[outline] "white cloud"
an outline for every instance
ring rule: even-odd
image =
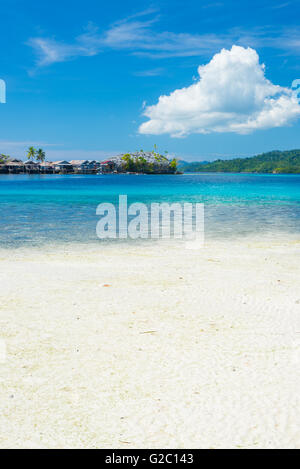
[[[30,45],[35,51],[38,57],[37,64],[39,67],[48,66],[54,63],[64,62],[80,56],[91,56],[99,54],[99,48],[94,45],[89,43],[85,44],[86,40],[83,38],[88,36],[86,34],[85,36],[81,36],[76,44],[67,44],[57,41],[53,39],[43,38],[33,38],[28,41],[28,45]]]
[[[94,24],[89,24],[84,33],[74,38],[69,42],[60,41],[50,37],[34,37],[27,42],[34,50],[37,56],[36,66],[41,67],[48,66],[54,63],[63,62],[83,56],[95,56],[106,50],[116,50],[156,59],[161,59],[173,57],[204,56],[212,55],[223,47],[229,48],[234,43],[242,46],[274,48],[297,56],[300,52],[300,41],[299,30],[290,26],[288,29],[283,27],[275,29],[268,27],[244,30],[240,28],[236,28],[220,33],[199,33],[181,32],[175,33],[171,31],[160,30],[158,25],[160,17],[156,14],[157,10],[151,8],[113,23],[106,29],[100,32]],[[219,3],[205,5],[202,8],[221,6]]]
[[[92,160],[103,160],[121,153],[120,149],[118,150],[107,150],[109,151],[101,150],[89,150],[80,149],[76,150],[50,150],[46,152],[48,160],[52,161],[59,160],[85,159]]]
[[[14,158],[18,158],[26,160],[27,149],[31,146],[38,148],[43,148],[46,152],[46,158],[51,161],[60,160],[82,159],[97,160],[101,160],[121,153],[121,150],[107,150],[65,149],[63,144],[52,143],[48,143],[37,141],[14,141],[0,141],[0,153],[6,154]]]
[[[155,31],[154,26],[158,19],[154,18],[149,20],[131,21],[124,20],[114,24],[104,33],[103,40],[104,44],[108,47],[120,50],[132,50],[135,54],[158,58],[196,56],[200,54],[206,54],[225,44],[232,44],[232,34],[217,35],[213,33],[206,34],[175,33],[167,31]],[[239,38],[239,33],[234,35],[237,41]]]
[[[161,96],[156,105],[146,107],[144,115],[150,119],[140,126],[139,132],[143,134],[169,134],[174,137],[181,137],[193,133],[232,132],[243,134],[252,132],[257,129],[265,129],[287,125],[300,116],[300,106],[292,90],[272,84],[265,76],[265,67],[259,63],[258,53],[253,49],[234,46],[230,50],[222,49],[220,53],[216,54],[209,63],[198,68],[199,80],[190,86],[185,88],[176,90],[167,96]]]
[[[205,56],[214,53],[222,47],[230,47],[233,43],[256,46],[257,41],[263,41],[262,32],[258,31],[245,33],[237,28],[222,34],[210,33],[205,34],[189,33],[185,32],[179,33],[158,30],[157,25],[159,18],[153,14],[155,10],[149,9],[113,23],[109,28],[101,32],[93,23],[88,25],[85,32],[68,43],[47,37],[37,37],[29,39],[27,44],[34,49],[37,56],[36,66],[41,67],[48,66],[54,63],[63,62],[83,56],[93,56],[110,49],[124,51],[137,55],[160,59],[172,57]],[[275,38],[278,39],[278,33]]]
[[[48,66],[52,64],[67,61],[84,56],[93,56],[110,49],[128,52],[137,55],[141,55],[159,59],[171,57],[179,57],[194,56],[212,53],[217,49],[225,45],[230,46],[233,40],[237,41],[241,40],[240,32],[226,35],[206,34],[198,34],[163,32],[157,32],[152,28],[157,19],[143,20],[135,20],[131,18],[114,23],[109,29],[100,33],[96,27],[89,27],[88,31],[75,38],[71,43],[62,42],[52,38],[42,37],[31,38],[27,43],[35,52],[37,57],[36,66],[41,67]]]
[[[136,76],[147,77],[153,77],[162,75],[164,73],[164,69],[160,67],[158,68],[148,69],[134,72],[135,77]]]

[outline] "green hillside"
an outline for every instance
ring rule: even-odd
[[[219,160],[209,163],[194,162],[192,163],[179,164],[179,169],[182,169],[186,172],[226,172],[239,173],[243,172],[248,173],[255,173],[294,174],[300,174],[300,150],[292,150],[290,151],[274,151],[247,158],[237,158],[230,160]]]

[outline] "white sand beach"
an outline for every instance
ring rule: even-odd
[[[0,339],[3,343],[0,367],[0,448],[296,448],[300,448],[300,366],[300,326],[299,254],[300,240],[248,240],[243,241],[209,242],[203,250],[190,251],[175,242],[140,245],[74,246],[37,249],[0,250],[1,290]]]

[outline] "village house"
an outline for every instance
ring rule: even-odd
[[[8,161],[3,165],[5,169],[5,172],[12,173],[24,173],[25,169],[25,165],[24,165],[23,161],[17,159],[13,159]]]
[[[39,172],[40,168],[40,164],[35,162],[31,160],[29,160],[24,163],[25,171],[28,173],[34,174]]]
[[[71,160],[70,163],[73,167],[75,173],[87,174],[92,172],[94,169],[94,165],[88,160]]]
[[[96,172],[99,168],[99,164],[100,163],[95,160],[71,160],[70,163],[73,167],[75,173],[88,174],[92,174]]]
[[[92,169],[96,171],[98,171],[100,167],[100,162],[95,160],[89,160],[89,163]]]
[[[61,161],[57,161],[53,163],[54,169],[56,173],[69,173],[73,172],[73,167],[71,163],[70,165],[70,162],[63,160]]]
[[[74,172],[80,172],[87,171],[89,168],[89,164],[88,160],[71,160],[70,163],[73,167]]]
[[[101,162],[99,166],[100,166],[100,172],[105,173],[109,173],[113,172],[116,168],[115,162],[111,160],[107,160],[102,162]]]
[[[41,163],[40,164],[40,172],[44,174],[52,174],[56,171],[55,170],[54,166],[52,162],[43,162]]]

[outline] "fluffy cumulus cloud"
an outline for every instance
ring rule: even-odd
[[[223,49],[220,53],[216,54],[209,63],[198,68],[199,80],[190,86],[185,88],[176,90],[169,95],[160,97],[157,104],[145,108],[144,115],[150,119],[139,127],[139,132],[143,134],[169,134],[175,137],[182,137],[193,133],[232,132],[242,134],[246,134],[258,129],[267,129],[287,125],[300,116],[300,106],[296,96],[291,89],[275,85],[265,77],[265,66],[259,62],[259,57],[255,49],[233,46],[230,51]]]

